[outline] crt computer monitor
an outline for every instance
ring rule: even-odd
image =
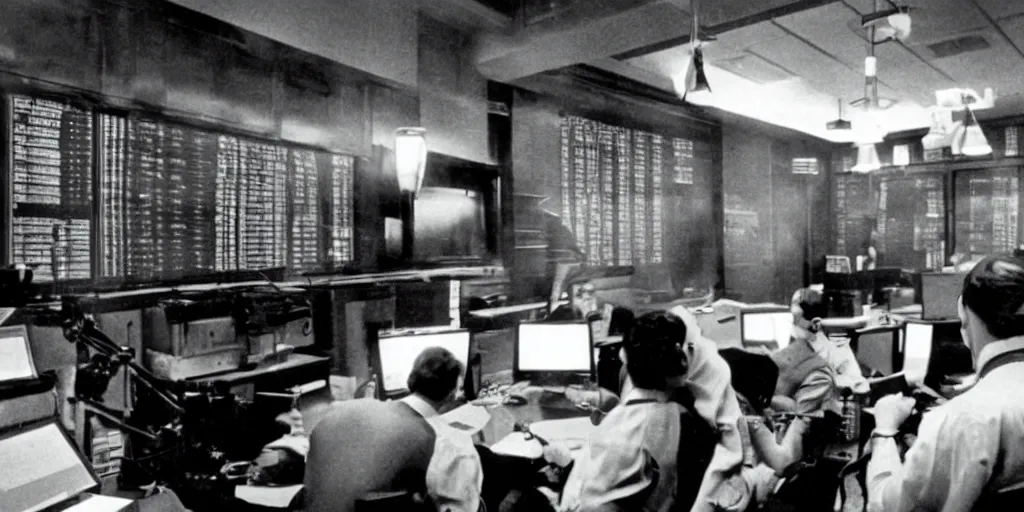
[[[0,436],[0,492],[0,511],[36,512],[55,506],[75,497],[82,492],[99,490],[99,481],[83,457],[73,445],[70,439],[56,420],[50,420],[17,428]]]
[[[426,348],[439,347],[447,349],[463,364],[464,368],[468,367],[471,335],[468,330],[448,330],[430,332],[383,335],[378,340],[378,348],[383,394],[387,396],[401,395],[408,392],[407,380],[412,370],[415,360]]]
[[[516,330],[513,376],[516,381],[530,380],[539,384],[570,384],[593,380],[594,372],[594,348],[590,324],[583,322],[521,323]]]
[[[962,290],[965,275],[957,273],[921,273],[920,278],[920,300],[922,307],[922,320],[954,320],[958,318],[957,302]]]
[[[779,349],[785,348],[789,343],[792,332],[793,322],[793,315],[789,307],[778,306],[746,308],[740,311],[740,318],[741,340],[744,345],[763,345],[774,346]]]

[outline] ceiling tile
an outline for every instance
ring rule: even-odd
[[[736,50],[743,50],[759,44],[768,42],[782,38],[787,37],[788,34],[782,29],[770,22],[763,22],[752,25],[750,25],[716,35],[717,40],[708,46],[713,47],[719,46],[727,49]]]
[[[1002,29],[1018,48],[1024,49],[1024,16],[1002,20],[998,23]],[[1024,1],[1020,4],[1024,7]]]
[[[884,44],[876,46],[876,56],[878,60],[878,75],[881,80],[895,89],[898,93],[923,106],[927,106],[934,102],[934,91],[938,89],[953,87],[955,83],[921,59],[904,46],[897,44]]]
[[[1008,0],[977,0],[978,5],[984,9],[993,19],[1000,19],[1013,17],[1024,14],[1024,2]]]
[[[860,73],[807,45],[797,38],[790,36],[770,42],[770,44],[755,45],[750,51],[803,78],[808,84],[821,91],[843,97],[848,94],[856,94],[857,84],[863,85],[863,78]]]
[[[956,34],[971,32],[987,28],[991,26],[982,12],[969,0],[929,0],[925,2],[910,2],[911,6],[918,7],[911,11],[912,25],[912,31],[907,43],[914,45],[928,44],[953,38]]]
[[[867,41],[848,27],[852,22],[856,23],[860,15],[844,3],[838,2],[775,19],[775,22],[834,56],[847,51],[851,48],[857,48],[863,56],[866,51]]]
[[[994,88],[997,96],[1010,94],[1019,90],[1019,77],[1024,75],[1024,60],[993,28],[971,34],[981,36],[992,46],[988,49],[942,58],[931,59],[931,63],[957,81],[958,86],[972,88],[980,92],[987,87]],[[932,53],[925,48],[915,48],[921,55],[928,56]]]

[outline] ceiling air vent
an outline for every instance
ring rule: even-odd
[[[944,58],[977,51],[983,50],[991,47],[990,43],[983,37],[979,35],[970,35],[929,45],[927,47],[933,54],[935,58]]]
[[[791,73],[757,55],[750,53],[746,53],[739,56],[715,61],[710,64],[714,66],[751,81],[758,84],[769,84],[793,78]]]

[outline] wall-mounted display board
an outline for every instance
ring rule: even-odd
[[[874,228],[877,205],[877,197],[871,175],[856,173],[835,174],[833,178],[834,244],[834,254],[848,256],[854,262],[857,255],[864,254]]]
[[[10,144],[9,153],[9,196],[11,200],[9,248],[12,260],[33,266],[36,281],[52,281],[55,274],[58,279],[88,279],[91,275],[91,218],[92,206],[93,112],[63,101],[12,95],[8,100]]]
[[[608,125],[579,117],[568,116],[562,118],[561,135],[561,200],[563,220],[573,233],[579,246],[587,255],[587,265],[635,265],[662,262],[665,257],[664,227],[667,195],[670,187],[693,187],[695,182],[693,141],[667,137],[647,132]]]
[[[1012,253],[1018,244],[1018,218],[1020,202],[1019,173],[1016,167],[1007,168],[960,171],[954,173],[954,194],[956,198],[955,213],[955,252],[962,253],[972,259],[981,256]]]
[[[29,264],[35,268],[37,281],[51,281],[55,264],[58,279],[151,281],[197,276],[210,273],[285,267],[295,273],[352,261],[354,161],[352,157],[226,134],[140,115],[96,112],[53,101],[14,95],[9,97],[11,196],[9,262]],[[97,148],[98,182],[94,184],[93,147]],[[94,122],[99,140],[94,144]],[[93,247],[100,250],[92,261]],[[96,191],[100,203],[92,202]]]
[[[931,269],[940,268],[945,264],[946,216],[944,175],[932,174],[881,176],[879,181],[877,224],[878,242],[876,247],[880,254],[880,266],[916,269]]]

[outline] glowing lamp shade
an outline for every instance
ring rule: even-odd
[[[964,123],[955,131],[953,139],[952,148],[952,153],[967,156],[984,156],[992,153],[992,149],[986,138],[973,113],[970,109],[966,109]]]
[[[910,15],[907,13],[901,12],[890,15],[887,19],[888,23],[895,33],[894,36],[898,39],[902,40],[910,36],[912,28],[912,21]]]
[[[699,45],[692,49],[692,59],[685,73],[677,76],[673,77],[673,85],[678,95],[686,101],[693,103],[703,103],[710,100],[711,90],[704,68],[702,49]]]
[[[861,173],[866,173],[881,169],[881,164],[875,144],[862,144],[857,146],[857,162],[851,169],[852,172]]]
[[[395,148],[396,168],[400,191],[417,194],[421,188],[424,176],[427,156],[426,139],[426,129],[417,127],[399,128],[396,132]]]

